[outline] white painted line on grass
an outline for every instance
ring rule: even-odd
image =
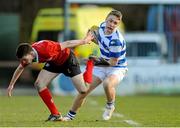
[[[122,118],[124,117],[124,115],[119,113],[114,112],[112,115],[112,116]]]
[[[91,99],[89,103],[94,106],[98,106],[98,102],[92,100]]]
[[[124,122],[132,126],[140,126],[140,124],[132,120],[123,120]]]
[[[137,122],[130,119],[127,119],[122,121],[124,122],[131,126],[139,126],[141,125]],[[125,116],[124,115],[120,113],[114,112],[112,115],[112,116],[120,118],[125,118]],[[98,106],[98,102],[91,99],[90,98],[90,102],[89,103],[94,106]],[[104,109],[106,108],[101,108],[102,111],[106,110]]]

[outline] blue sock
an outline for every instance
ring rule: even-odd
[[[70,110],[67,115],[72,121],[75,117],[76,113],[77,112],[74,112]]]
[[[106,107],[109,108],[113,107],[115,104],[115,102],[113,101],[109,102],[108,101]]]

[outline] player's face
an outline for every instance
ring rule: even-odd
[[[106,34],[110,34],[114,32],[112,31],[114,31],[117,26],[118,28],[118,26],[120,22],[120,20],[118,19],[119,18],[113,15],[109,15],[111,16],[108,16],[105,22],[106,22],[105,33]]]
[[[24,56],[20,59],[20,63],[24,66],[31,64],[34,58],[31,54],[28,54]]]

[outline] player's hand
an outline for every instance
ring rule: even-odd
[[[7,89],[7,93],[10,98],[12,95],[13,86],[9,86]]]
[[[85,44],[90,43],[90,41],[94,39],[94,35],[93,34],[91,31],[88,31],[86,37],[84,38],[85,42]]]
[[[95,43],[98,44],[99,30],[98,32],[99,28],[100,27],[93,25],[95,26],[93,26],[88,30],[93,34],[94,38],[91,40]]]

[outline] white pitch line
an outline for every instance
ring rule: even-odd
[[[124,120],[122,121],[130,125],[131,126],[139,126],[141,125],[137,122],[129,119],[128,120]],[[125,116],[124,115],[120,113],[114,112],[112,115],[112,116],[120,118],[125,118]],[[93,100],[90,100],[90,104],[94,106],[98,106],[98,102]],[[102,111],[106,110],[104,109],[106,108],[101,108]]]
[[[132,120],[123,120],[123,121],[132,126],[140,126],[140,124]]]
[[[89,103],[94,106],[98,106],[98,102],[92,100],[91,99]]]
[[[114,112],[112,115],[112,116],[122,118],[124,117],[124,115],[119,113]]]

